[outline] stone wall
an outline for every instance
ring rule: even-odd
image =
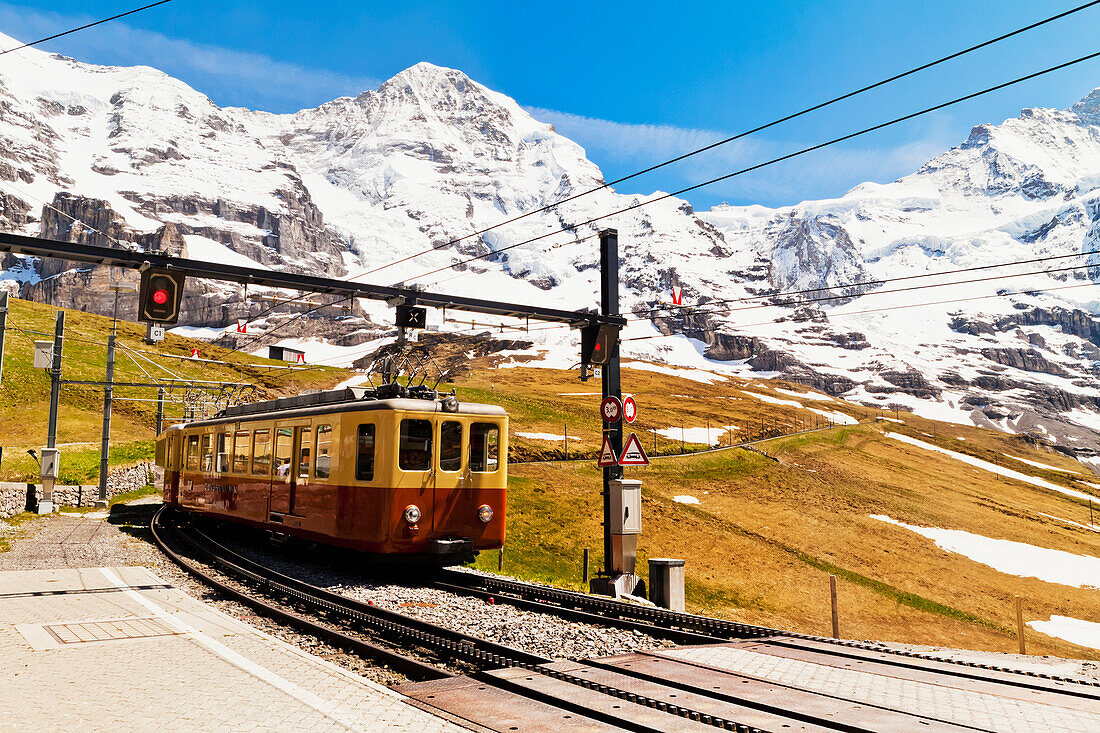
[[[156,467],[151,463],[140,463],[133,466],[118,468],[111,471],[108,477],[107,494],[109,498],[141,488],[156,481]],[[28,494],[31,493],[31,507],[35,506],[41,494],[41,485],[13,482],[0,482],[0,517],[8,517],[24,511],[28,508]],[[93,506],[98,497],[98,485],[81,485],[77,486],[55,485],[53,495],[55,506],[65,506],[82,507]]]

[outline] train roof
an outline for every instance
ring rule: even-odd
[[[506,416],[506,411],[498,405],[457,401],[453,396],[433,399],[406,396],[379,399],[374,391],[354,388],[345,388],[228,407],[211,419],[196,421],[176,427],[202,427],[250,420],[287,419],[329,413],[385,410],[465,415]]]

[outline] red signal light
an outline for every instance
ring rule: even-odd
[[[597,352],[601,351],[602,347],[599,341],[597,341],[593,349]]]
[[[163,289],[159,289],[154,292],[152,297],[153,301],[159,305],[163,305],[168,302],[169,296],[167,290]]]

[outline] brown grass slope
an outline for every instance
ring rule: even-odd
[[[652,450],[652,428],[735,424],[751,437],[772,426],[795,430],[822,420],[805,406],[846,413],[861,424],[772,439],[759,444],[770,457],[740,449],[659,459],[646,469],[628,469],[628,475],[643,480],[643,528],[639,561],[643,575],[647,557],[679,557],[687,560],[689,610],[815,634],[829,634],[828,575],[839,577],[841,636],[1003,651],[1016,650],[1013,595],[1025,598],[1025,619],[1048,619],[1052,613],[1092,621],[1100,619],[1100,592],[1005,574],[963,556],[938,549],[932,541],[906,529],[868,518],[878,513],[910,524],[954,529],[1083,555],[1100,556],[1100,534],[1044,515],[1088,524],[1089,503],[968,465],[960,461],[886,437],[887,432],[901,433],[1080,491],[1097,493],[1079,480],[1097,481],[1085,466],[1065,456],[1039,449],[1022,437],[902,415],[903,424],[876,419],[880,412],[848,403],[802,400],[803,409],[764,402],[744,394],[748,391],[786,400],[800,400],[773,387],[805,392],[795,384],[734,380],[711,385],[645,371],[624,370],[624,390],[636,394],[641,415],[632,429],[646,436],[646,450]],[[595,568],[602,553],[600,475],[592,461],[517,465],[512,468],[506,572],[580,589],[582,549],[591,548]],[[458,385],[459,398],[500,403],[511,412],[512,432],[541,432],[584,436],[581,446],[593,452],[599,442],[598,396],[570,394],[599,391],[599,381],[580,383],[573,372],[515,368],[476,370]],[[1028,630],[1029,651],[1096,659],[1100,653]],[[546,453],[547,442],[516,438],[517,456]],[[1004,453],[1065,469],[1073,474],[1030,466],[1005,457]],[[658,438],[658,450],[679,453],[681,441]],[[677,504],[672,497],[685,494],[699,498],[700,505]],[[495,570],[496,555],[479,559],[479,566]]]

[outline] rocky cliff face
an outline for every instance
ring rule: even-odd
[[[1100,429],[1100,390],[1092,385],[1100,364],[1100,323],[1094,285],[1100,277],[1100,89],[1069,110],[1030,109],[1000,125],[978,124],[966,140],[898,182],[860,185],[841,198],[776,209],[725,206],[697,214],[685,201],[667,199],[468,264],[459,263],[644,201],[607,189],[483,234],[473,232],[602,184],[602,174],[580,147],[529,115],[513,101],[452,70],[418,63],[372,91],[286,116],[218,107],[203,95],[154,69],[98,67],[30,50],[12,55],[0,71],[0,228],[69,241],[162,250],[202,259],[339,276],[369,273],[366,281],[416,283],[440,291],[492,293],[501,299],[573,308],[598,305],[598,256],[591,235],[607,225],[620,230],[623,308],[634,315],[624,354],[731,372],[782,374],[832,394],[871,404],[1049,436],[1084,450],[1100,449],[1091,429]],[[9,255],[2,276],[28,297],[108,313],[107,272]],[[195,282],[184,304],[185,323],[220,326],[257,313],[265,304],[243,299],[240,287]],[[341,320],[297,321],[284,335],[352,344],[386,334],[384,307]],[[538,336],[551,354],[574,353],[573,335]],[[669,305],[671,289],[682,289],[685,308]],[[1006,269],[992,264],[1056,257]],[[964,268],[982,268],[967,274],[935,275]],[[396,267],[384,265],[426,250]]]

